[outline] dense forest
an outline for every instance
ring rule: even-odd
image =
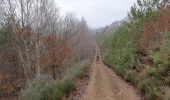
[[[170,100],[170,92],[169,94],[170,88],[170,4],[168,0],[137,0],[137,3],[133,6],[132,6],[127,18],[121,21],[114,26],[110,34],[110,27],[108,30],[107,26],[103,31],[98,32],[97,36],[97,40],[102,52],[102,58],[105,64],[114,69],[116,73],[122,77],[128,82],[129,82],[141,91],[141,92],[145,97],[145,99],[152,100]]]
[[[60,10],[56,6],[54,0],[0,0],[0,98],[4,99],[15,100],[21,99],[22,100],[59,100],[66,95],[75,88],[75,84],[74,80],[79,77],[81,77],[85,74],[88,67],[92,60],[94,52],[93,37],[83,17],[81,20],[80,20],[70,13],[64,15],[60,14]]]

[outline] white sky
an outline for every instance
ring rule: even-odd
[[[120,20],[126,17],[127,16],[127,12],[129,11],[131,6],[137,1],[135,0],[55,0],[60,9],[61,13],[64,13],[62,14],[69,12],[73,13],[79,18],[84,17],[86,20],[88,25],[92,28],[97,28],[102,27],[106,25],[108,25],[115,21]]]

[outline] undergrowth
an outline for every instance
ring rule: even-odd
[[[42,81],[35,81],[31,82],[29,86],[24,90],[21,93],[21,100],[62,100],[63,97],[67,97],[71,91],[72,92],[76,88],[75,83],[76,79],[84,77],[88,70],[88,65],[89,67],[90,63],[89,61],[83,61],[71,68],[62,80],[52,80],[48,82],[46,81],[40,80]]]

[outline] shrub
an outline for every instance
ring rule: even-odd
[[[50,82],[46,84],[41,88],[43,88],[42,91],[40,100],[50,100],[48,99],[53,100],[61,100],[61,99],[63,95],[63,93],[58,89],[58,85],[56,81],[52,82]]]
[[[78,78],[82,78],[85,74],[87,71],[89,63],[85,62],[80,62],[82,63],[78,64],[70,69],[69,71],[65,76],[63,80],[54,80],[49,82],[43,81],[34,81],[30,83],[31,85],[23,91],[22,90],[21,96],[21,100],[62,100],[62,97],[66,96],[72,91],[75,89],[75,80]]]
[[[127,70],[124,75],[126,76],[124,76],[125,80],[128,80],[126,81],[130,82],[136,86],[141,79],[141,77],[134,71],[136,70]]]
[[[36,83],[32,84],[31,87],[30,85],[28,89],[27,87],[24,91],[20,92],[22,93],[21,96],[21,100],[40,100],[41,96],[41,91],[40,93],[42,86],[42,84],[34,84]]]
[[[148,74],[148,75],[152,76],[156,76],[158,72],[158,69],[154,67],[147,65],[146,64],[145,68]]]
[[[164,52],[169,52],[170,50],[170,45],[169,47],[170,39],[169,41],[170,32],[165,32],[162,37],[163,37],[162,40],[163,40],[163,44],[160,46],[160,50]]]
[[[147,79],[144,80],[138,84],[138,87],[141,91],[146,97],[148,100],[162,100],[163,96],[162,98],[163,92],[161,88],[161,86],[163,86],[162,82],[160,80],[154,79],[148,79],[146,80]]]
[[[77,77],[81,79],[82,78],[84,77],[88,70],[87,66],[86,68],[82,68],[77,75]]]
[[[67,96],[71,91],[75,89],[75,85],[73,81],[74,80],[62,80],[64,81],[55,82],[57,81],[52,81],[44,83],[38,82],[37,82],[36,86],[35,84],[28,88],[22,92],[21,100],[62,100],[63,95],[64,96]]]
[[[152,52],[151,53],[150,58],[152,59],[155,66],[159,66],[157,65],[162,64],[166,61],[168,61],[168,58],[164,55],[163,55],[159,52],[154,52],[156,53]]]
[[[168,76],[168,72],[170,71],[170,66],[169,62],[163,62],[165,63],[158,66],[159,74],[161,76]]]
[[[68,95],[71,91],[75,89],[75,84],[73,80],[67,79],[69,80],[65,80],[60,83],[59,83],[58,87],[59,91],[62,91],[60,92],[66,95]]]
[[[116,72],[117,74],[123,77],[125,76],[125,73],[126,69],[124,67],[120,66],[115,66],[117,67],[113,68]]]

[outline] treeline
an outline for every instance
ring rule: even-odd
[[[152,100],[170,100],[170,95],[168,91],[170,91],[170,60],[169,62],[170,56],[170,37],[169,39],[170,33],[170,4],[168,0],[137,0],[137,3],[133,6],[128,14],[128,18],[116,29],[112,30],[112,34],[104,38],[102,37],[107,35],[101,33],[97,34],[97,39],[100,46],[102,50],[102,54],[104,63],[115,70],[117,74],[123,77],[126,81],[130,82],[137,88],[138,88],[145,97],[145,99]]]
[[[87,25],[85,20],[82,17],[82,20],[78,20],[74,15],[69,13],[65,15],[61,15],[59,10],[56,6],[54,0],[1,0],[0,3],[0,71],[1,78],[0,83],[0,96],[3,96],[13,94],[22,88],[26,88],[27,84],[29,89],[33,81],[52,80],[62,80],[68,72],[72,67],[72,66],[81,62],[84,60],[89,62],[80,67],[88,66],[92,58],[94,52],[93,47],[93,39]],[[37,92],[43,92],[38,90],[37,90]],[[32,98],[27,100],[33,100]],[[78,69],[80,68],[75,68],[75,70]]]

